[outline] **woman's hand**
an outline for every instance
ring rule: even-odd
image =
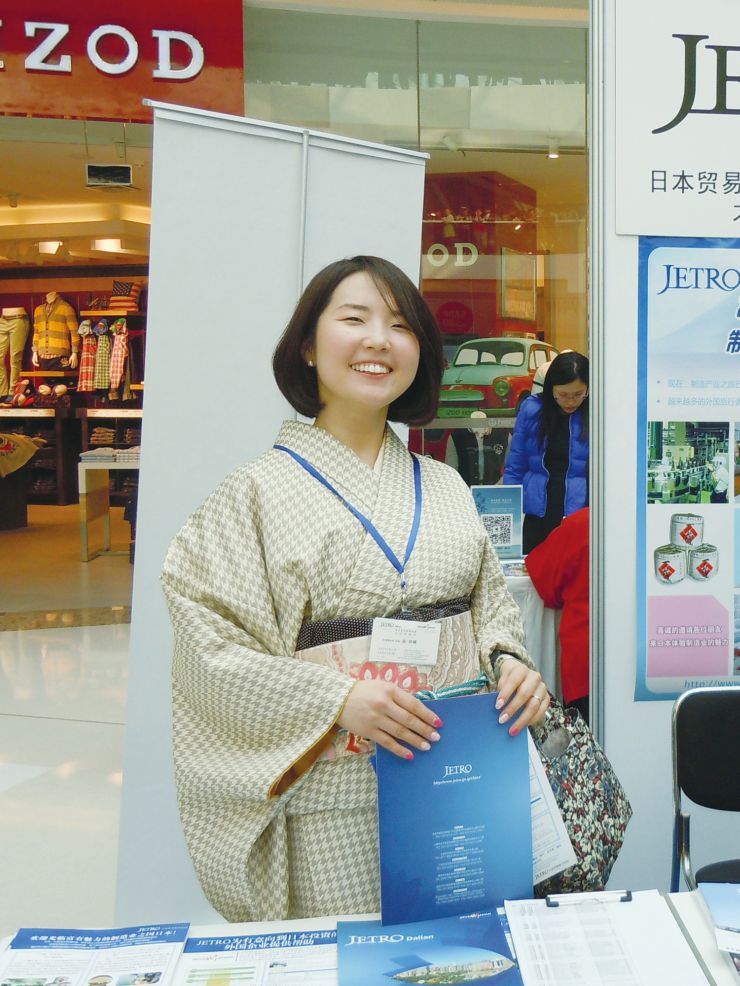
[[[420,701],[392,683],[373,679],[357,681],[351,689],[343,710],[337,721],[339,726],[355,734],[371,740],[403,759],[412,760],[414,755],[408,746],[427,752],[433,742],[440,740],[440,735],[436,730],[442,726],[442,720]]]
[[[540,721],[544,716],[550,704],[550,697],[546,686],[538,672],[529,668],[515,657],[501,662],[498,686],[499,696],[495,708],[500,711],[499,722],[503,724],[510,721],[519,713],[516,720],[509,729],[510,735],[515,736],[523,729]]]

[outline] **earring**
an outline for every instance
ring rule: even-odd
[[[314,367],[314,363],[313,360],[309,360],[311,359],[307,360],[307,365],[312,368]]]

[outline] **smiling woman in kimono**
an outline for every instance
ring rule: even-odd
[[[173,728],[179,808],[190,853],[208,900],[234,922],[378,910],[377,809],[376,781],[369,757],[375,743],[410,761],[444,738],[444,724],[413,694],[418,690],[444,695],[449,685],[467,693],[498,687],[499,701],[491,711],[514,733],[544,717],[549,701],[546,688],[525,652],[520,616],[464,481],[445,464],[411,455],[386,421],[422,424],[434,417],[443,362],[438,328],[418,290],[397,267],[377,257],[356,257],[327,266],[309,284],[275,352],[273,365],[278,386],[296,409],[316,423],[285,422],[271,451],[228,476],[189,520],[170,546],[162,577],[175,631],[173,670]],[[420,662],[370,660],[374,616],[440,622],[439,646]]]

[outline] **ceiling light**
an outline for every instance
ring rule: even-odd
[[[62,240],[51,240],[49,241],[42,241],[38,243],[38,251],[40,254],[51,255],[55,255],[62,245]]]
[[[554,138],[548,138],[548,150],[547,157],[550,159],[559,159],[559,142]]]
[[[522,228],[522,224],[521,223],[517,223],[514,227],[514,230],[517,231],[521,229]]]
[[[120,238],[107,238],[105,239],[94,239],[91,243],[91,249],[98,252],[117,253],[121,252],[121,242]]]

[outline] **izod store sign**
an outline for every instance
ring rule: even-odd
[[[107,1],[92,4],[87,0],[68,0],[64,4],[47,0],[16,0],[0,4],[0,113],[63,118],[151,121],[151,111],[141,103],[144,98],[241,115],[244,110],[242,0],[220,0],[216,8],[199,0],[181,0],[176,4],[146,0],[129,0],[124,4]]]

